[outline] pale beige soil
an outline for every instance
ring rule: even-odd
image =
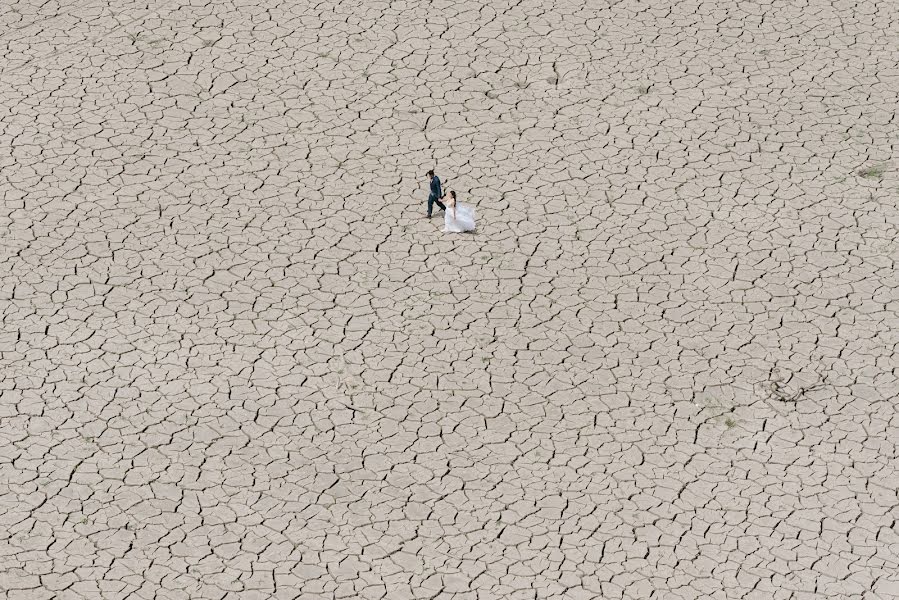
[[[899,12],[893,1],[673,1],[308,2],[280,0],[8,0],[0,3],[0,599],[61,599],[606,599],[882,600],[899,598],[897,350],[899,339],[899,119]],[[429,167],[479,213],[477,234],[442,235],[442,218],[423,220]]]

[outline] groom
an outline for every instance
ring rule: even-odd
[[[427,218],[431,218],[432,214],[433,204],[437,204],[444,212],[446,209],[445,205],[440,201],[445,195],[442,191],[440,179],[435,175],[434,170],[429,170],[427,174],[430,180],[430,191],[427,204]]]

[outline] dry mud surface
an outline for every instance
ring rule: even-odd
[[[897,414],[899,126],[899,9],[892,1],[453,1],[10,0],[0,7],[0,599],[577,599],[896,599],[899,595]],[[433,166],[481,218],[475,235],[442,235],[441,219],[425,220],[426,170]]]

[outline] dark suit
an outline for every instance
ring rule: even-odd
[[[442,191],[441,183],[438,177],[436,175],[430,179],[430,193],[428,198],[427,211],[427,216],[431,218],[433,206],[436,203],[444,212],[446,209],[445,205],[439,200],[443,196]]]

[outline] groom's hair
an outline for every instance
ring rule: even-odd
[[[431,171],[430,169],[427,173],[428,176],[433,177],[435,174],[433,168]]]

